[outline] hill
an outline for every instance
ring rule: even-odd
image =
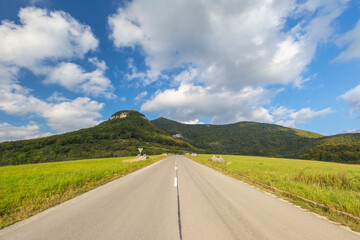
[[[0,143],[0,165],[9,165],[44,162],[61,161],[75,159],[102,157],[138,155],[137,147],[143,147],[146,154],[160,154],[164,152],[172,152],[179,153],[187,151],[196,151],[197,149],[182,140],[174,138],[162,130],[157,127],[142,114],[135,111],[121,111],[112,115],[108,121],[105,121],[96,126],[89,128],[67,133],[36,139],[15,141]]]
[[[181,139],[188,142],[197,148],[204,149],[206,153],[253,155],[279,157],[297,158],[341,162],[360,162],[360,154],[359,150],[360,138],[360,134],[344,134],[332,136],[326,136],[311,132],[271,124],[251,122],[241,122],[232,124],[222,125],[199,124],[195,125],[184,124],[163,118],[159,118],[152,121],[156,126],[170,134],[181,136]]]
[[[339,162],[356,163],[360,163],[360,133],[350,133],[348,134],[340,134],[332,136],[324,137],[319,139],[313,143],[312,147],[307,148],[300,151],[297,157],[304,159],[311,159],[325,161]]]
[[[224,125],[218,125],[202,124],[192,125],[184,124],[163,118],[160,118],[152,121],[156,126],[172,135],[176,134],[180,134],[183,140],[210,153],[236,154],[251,155],[274,156],[289,156],[293,155],[295,151],[299,150],[311,144],[312,140],[324,136],[319,134],[285,127],[272,124],[249,122],[242,122]]]

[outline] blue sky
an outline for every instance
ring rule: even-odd
[[[205,123],[222,124],[243,121],[265,122],[303,129],[328,135],[359,131],[360,89],[360,2],[347,0],[277,1],[260,0],[254,1],[239,0],[219,1],[182,0],[178,1],[156,0],[113,1],[23,0],[0,0],[0,122],[0,141],[32,138],[65,132],[93,126],[107,119],[116,111],[127,109],[140,110],[151,120],[161,116],[187,123]]]

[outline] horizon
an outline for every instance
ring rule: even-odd
[[[89,1],[85,12],[81,2],[50,0],[0,0],[0,142],[41,137],[73,131],[94,126],[103,121],[120,109],[134,109],[152,120],[161,117],[183,123],[221,125],[242,122],[253,122],[274,124],[322,134],[326,136],[344,133],[359,133],[360,89],[359,81],[360,71],[360,3],[354,0],[304,1],[270,2],[263,0],[256,2],[230,1],[225,3],[193,1],[185,1],[176,5],[163,0],[157,1],[150,6],[143,0],[103,2],[99,0]]]

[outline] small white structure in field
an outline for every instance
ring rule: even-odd
[[[214,154],[213,156],[208,159],[208,161],[210,161],[224,163],[226,162],[221,156],[217,157],[216,158]]]
[[[197,154],[198,153],[192,153],[191,156],[195,156],[196,158]]]

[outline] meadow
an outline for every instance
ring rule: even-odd
[[[151,156],[149,160],[133,162],[128,160],[135,157],[126,157],[82,160],[48,163],[21,165],[0,167],[0,229],[13,223],[24,219],[46,209],[76,196],[115,179],[160,160],[165,156]]]
[[[197,157],[191,156],[185,156],[198,162],[241,180],[257,186],[289,200],[294,203],[312,211],[326,216],[331,220],[350,226],[353,230],[360,231],[360,165],[354,165],[315,161],[276,158],[226,155],[222,156],[227,162],[226,164],[211,162],[207,160],[211,155],[198,155]],[[301,199],[304,198],[323,205],[328,206],[326,208],[317,206]],[[346,213],[350,214],[356,218],[346,216]],[[345,215],[338,212],[345,212]],[[278,189],[281,191],[274,190],[274,188]]]

